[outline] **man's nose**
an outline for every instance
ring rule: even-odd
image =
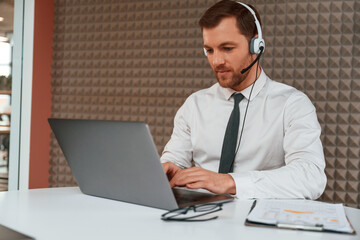
[[[217,51],[215,52],[214,52],[212,61],[213,65],[213,66],[217,66],[225,64],[225,58],[223,54],[221,52]]]

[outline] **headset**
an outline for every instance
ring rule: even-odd
[[[262,32],[260,24],[258,20],[254,11],[247,5],[241,2],[235,2],[239,4],[240,4],[249,10],[250,12],[253,16],[255,20],[255,24],[257,29],[258,35],[258,37],[253,37],[250,42],[250,51],[252,54],[256,54],[258,55],[256,59],[246,68],[245,68],[240,72],[243,74],[247,71],[258,61],[259,61],[260,57],[264,51],[265,49],[265,41],[262,37]],[[206,57],[207,55],[207,51],[204,47],[204,53]]]

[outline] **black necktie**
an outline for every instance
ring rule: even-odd
[[[233,171],[233,163],[234,163],[236,147],[238,134],[240,117],[239,105],[240,101],[245,97],[241,94],[236,94],[232,97],[234,97],[234,107],[229,119],[226,130],[223,143],[221,156],[220,160],[219,173],[228,173]]]

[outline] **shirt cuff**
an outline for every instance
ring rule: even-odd
[[[255,182],[253,179],[252,173],[249,171],[250,172],[230,173],[229,172],[230,177],[231,175],[236,185],[236,194],[235,196],[240,199],[244,199],[255,198]]]

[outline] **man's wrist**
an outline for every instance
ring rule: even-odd
[[[226,189],[226,193],[233,194],[231,195],[236,195],[236,186],[235,182],[233,178],[230,174],[224,174],[226,177],[226,184],[227,188]]]

